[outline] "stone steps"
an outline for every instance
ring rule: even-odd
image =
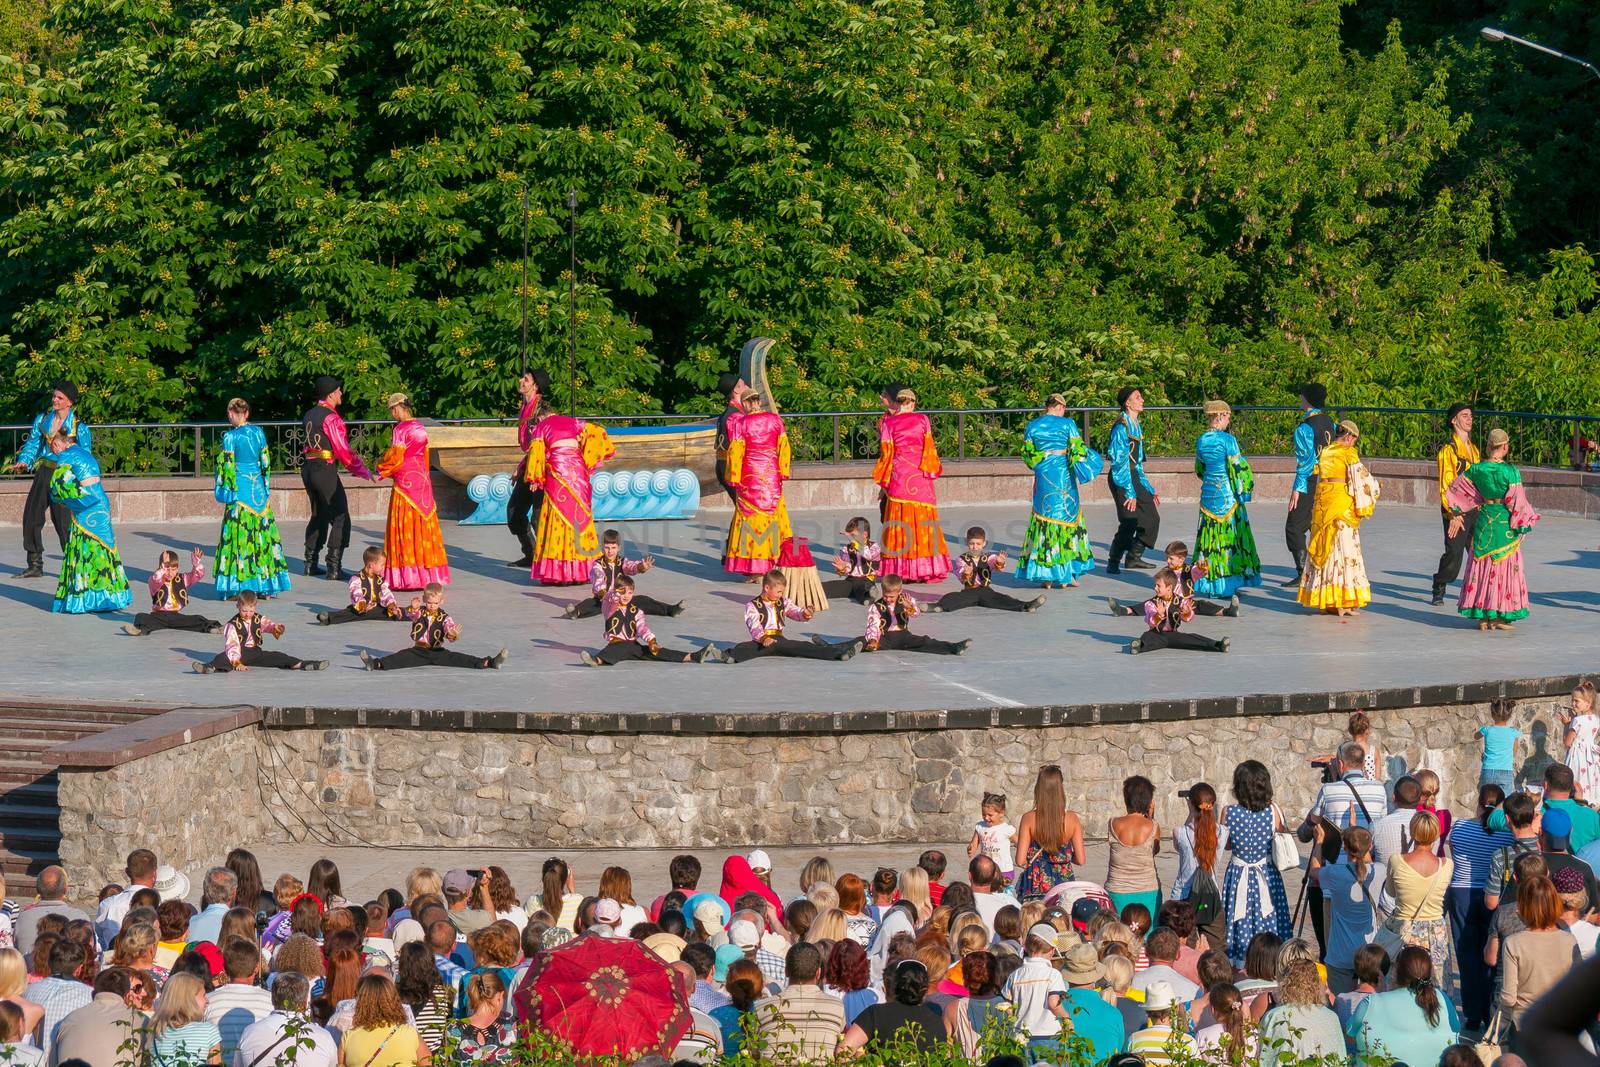
[[[163,709],[113,706],[55,707],[21,704],[0,706],[0,830],[0,872],[4,873],[9,897],[31,896],[33,877],[44,867],[59,863],[60,836],[57,771],[41,758],[53,746],[87,737],[160,713]]]

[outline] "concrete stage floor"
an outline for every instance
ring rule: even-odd
[[[1342,620],[1305,611],[1276,583],[1288,574],[1281,500],[1252,508],[1267,572],[1264,588],[1248,591],[1240,619],[1196,619],[1194,631],[1233,639],[1230,655],[1167,651],[1134,658],[1124,652],[1140,621],[1110,616],[1104,597],[1147,597],[1151,572],[1088,575],[1076,589],[1050,592],[1046,607],[1032,615],[973,610],[921,618],[918,629],[936,637],[974,639],[965,658],[878,652],[841,664],[786,660],[674,666],[637,663],[602,669],[583,668],[577,653],[599,644],[600,620],[568,621],[558,613],[583,590],[533,587],[525,572],[505,567],[516,545],[503,527],[445,526],[454,579],[446,604],[465,630],[459,649],[488,654],[505,645],[511,656],[500,673],[431,668],[379,675],[361,669],[359,651],[389,652],[408,644],[409,628],[396,622],[316,626],[312,611],[346,603],[344,584],[294,575],[295,589],[267,606],[268,615],[290,627],[284,640],[268,646],[333,663],[323,674],[262,670],[206,677],[189,671],[190,661],[215,655],[220,638],[181,633],[128,637],[118,627],[132,615],[58,616],[49,613],[57,559],[52,538],[46,580],[11,581],[23,562],[19,532],[10,532],[0,552],[0,697],[300,708],[489,709],[535,712],[675,713],[846,712],[1018,707],[1449,684],[1600,671],[1599,527],[1582,519],[1547,517],[1524,544],[1534,613],[1513,632],[1484,634],[1447,605],[1430,607],[1427,588],[1441,547],[1440,516],[1427,508],[1384,507],[1361,531],[1376,602],[1358,618]],[[685,599],[688,611],[676,618],[650,620],[664,645],[684,648],[742,640],[742,607],[755,591],[723,574],[718,562],[727,514],[712,512],[693,522],[620,524],[634,554],[651,547],[659,566],[640,581],[642,590],[667,601]],[[215,550],[216,524],[121,528],[119,540],[139,610],[149,606],[144,582],[161,548]],[[1009,506],[1001,513],[953,507],[943,517],[951,543],[971,524],[987,524],[993,544],[1016,553],[1027,512]],[[845,601],[790,632],[841,639],[862,634],[865,610]],[[797,513],[797,530],[831,551],[846,514]],[[1161,539],[1193,539],[1196,508],[1177,503],[1165,509]],[[1109,506],[1086,509],[1100,561],[1114,526]],[[225,620],[232,607],[209,597],[208,581],[190,610]],[[381,527],[358,526],[348,557],[358,564],[363,546],[381,541]],[[300,543],[301,527],[290,523],[283,530],[291,550]]]

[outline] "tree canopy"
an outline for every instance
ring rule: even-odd
[[[1478,15],[1405,0],[1353,4],[1330,0],[611,0],[553,4],[468,0],[56,0],[43,24],[27,0],[3,0],[0,52],[0,415],[21,417],[58,376],[77,379],[92,419],[217,418],[227,397],[243,394],[267,415],[296,414],[315,373],[342,374],[360,415],[402,387],[438,418],[512,411],[519,350],[524,190],[530,206],[529,364],[550,370],[566,403],[568,189],[577,192],[579,407],[587,411],[711,411],[713,383],[750,335],[774,336],[774,386],[787,409],[866,406],[885,379],[914,380],[926,406],[1027,406],[1060,389],[1077,402],[1104,402],[1131,380],[1169,401],[1291,402],[1287,383],[1316,375],[1344,402],[1574,410],[1600,385],[1593,171],[1600,91],[1579,69],[1477,41]],[[1579,52],[1600,45],[1600,17],[1589,4],[1513,2],[1500,14],[1506,25]]]

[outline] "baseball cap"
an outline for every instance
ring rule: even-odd
[[[1541,824],[1541,833],[1552,838],[1565,838],[1570,837],[1572,829],[1572,821],[1570,815],[1562,809],[1547,806],[1543,812]]]
[[[597,901],[594,911],[595,922],[613,925],[621,921],[621,906],[616,900],[609,898],[602,898]]]
[[[759,932],[753,923],[746,919],[741,919],[733,922],[727,928],[730,941],[741,949],[746,950],[756,947],[759,942]]]
[[[214,978],[221,974],[225,968],[222,954],[216,945],[210,942],[190,942],[187,946],[186,951],[195,953],[203,957],[207,964],[210,976]]]
[[[1027,935],[1028,939],[1039,938],[1048,942],[1054,951],[1056,944],[1057,930],[1051,925],[1044,923],[1039,923],[1029,928]]]
[[[748,855],[747,861],[752,870],[758,872],[770,872],[773,867],[768,853],[763,849],[757,848]]]
[[[465,869],[457,868],[452,868],[445,874],[442,885],[444,891],[464,894],[470,892],[474,884],[474,879]]]
[[[1089,923],[1102,909],[1101,903],[1094,898],[1083,897],[1073,903],[1070,915],[1073,925],[1082,932],[1086,930]]]

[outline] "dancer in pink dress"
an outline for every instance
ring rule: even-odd
[[[378,476],[393,479],[384,543],[384,578],[390,589],[419,590],[431,583],[450,584],[450,573],[429,472],[429,443],[425,427],[415,417],[410,401],[404,394],[396,393],[388,398],[389,413],[396,421],[390,446],[378,466]]]
[[[579,584],[588,582],[591,564],[600,554],[599,538],[593,521],[591,476],[615,450],[604,428],[567,415],[553,414],[542,419],[531,431],[526,466],[527,481],[541,485],[544,495],[537,530],[537,557],[530,575],[543,584]]]
[[[1504,460],[1509,450],[1509,435],[1498,427],[1490,432],[1483,462],[1472,465],[1449,486],[1447,503],[1458,513],[1451,525],[1464,522],[1466,512],[1478,512],[1471,545],[1472,560],[1463,584],[1458,612],[1479,621],[1480,630],[1507,630],[1528,614],[1529,597],[1520,545],[1523,538],[1541,518],[1529,502],[1520,480],[1520,472]]]
[[[794,536],[783,495],[783,483],[790,475],[792,452],[781,416],[765,411],[762,397],[753,391],[744,395],[744,415],[728,421],[729,445],[725,476],[737,496],[724,554],[725,570],[746,576],[753,583],[777,565],[783,544]]]
[[[880,421],[880,457],[874,470],[874,481],[884,489],[888,500],[884,512],[880,575],[897,575],[908,582],[936,582],[944,580],[952,568],[940,522],[934,482],[942,470],[928,417],[915,411],[917,396],[911,389],[901,389],[895,398],[901,409]]]

